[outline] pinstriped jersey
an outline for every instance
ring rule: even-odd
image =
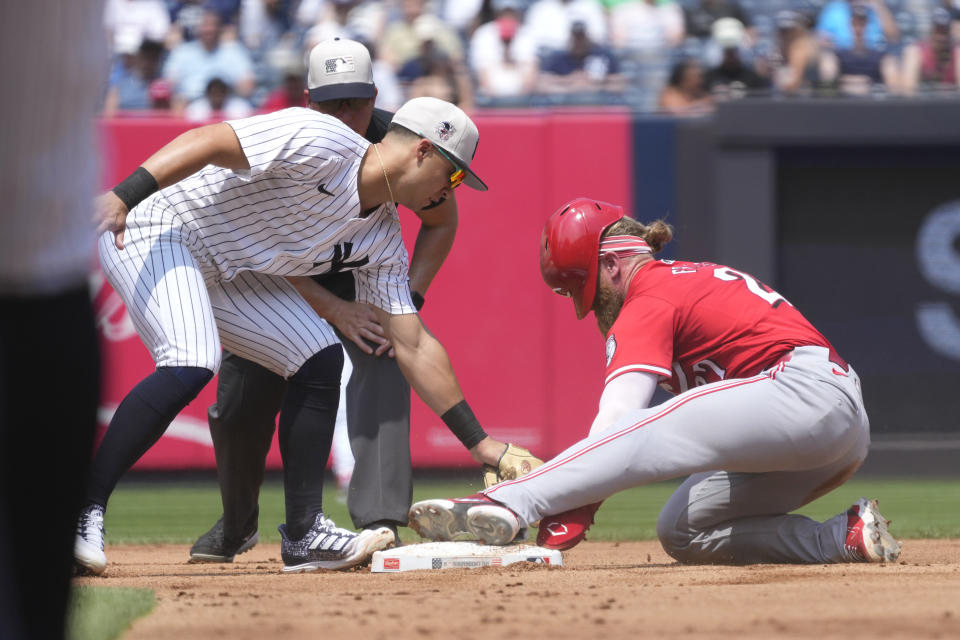
[[[200,263],[207,278],[229,281],[244,270],[282,276],[323,275],[355,269],[358,301],[368,302],[392,313],[414,313],[407,283],[407,256],[394,203],[387,203],[367,212],[361,212],[357,185],[360,163],[370,143],[336,118],[300,107],[228,122],[234,130],[249,163],[250,170],[232,170],[210,165],[140,204],[128,218],[128,224],[175,227]],[[154,197],[167,201],[161,216],[147,214]]]
[[[797,346],[822,346],[832,350],[829,342],[782,296],[748,274],[718,264],[655,260],[640,268],[631,283],[622,308],[607,337],[607,364],[605,384],[621,374],[633,371],[652,373],[662,378],[661,386],[672,393],[680,393],[694,387],[728,378],[746,377],[758,373]]]

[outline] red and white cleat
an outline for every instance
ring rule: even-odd
[[[893,562],[899,558],[901,550],[901,543],[895,540],[888,530],[889,521],[885,520],[879,511],[877,500],[869,500],[861,497],[847,512],[847,532],[845,544],[846,549],[859,561],[876,563]]]
[[[585,539],[586,533],[589,528],[594,522],[594,516],[603,501],[586,505],[555,515],[542,518],[539,528],[537,539],[538,545],[551,549],[566,550],[575,546]]]
[[[489,545],[507,545],[515,540],[522,529],[518,516],[511,510],[482,494],[475,494],[464,498],[424,500],[413,504],[409,512],[409,526],[423,538],[440,541],[449,541],[463,535],[468,535]]]

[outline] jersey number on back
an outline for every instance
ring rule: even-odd
[[[714,277],[727,282],[742,280],[750,292],[758,296],[764,300],[774,308],[777,308],[781,302],[785,303],[792,306],[783,296],[765,285],[750,275],[728,267],[717,267],[714,271]]]

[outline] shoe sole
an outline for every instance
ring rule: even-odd
[[[424,538],[439,541],[450,541],[462,535],[469,535],[485,544],[503,546],[515,541],[520,528],[518,519],[507,508],[483,503],[473,505],[440,499],[420,501],[413,505],[409,511],[410,527]]]
[[[257,531],[251,537],[240,546],[235,554],[230,556],[226,556],[221,554],[199,553],[191,552],[189,562],[192,563],[228,563],[233,562],[236,556],[240,555],[253,548],[259,540]]]
[[[877,500],[869,500],[860,503],[863,508],[859,514],[864,523],[864,530],[863,535],[870,562],[895,562],[900,556],[902,545],[889,533],[887,520],[880,514]]]
[[[311,572],[320,569],[334,570],[347,569],[369,561],[374,552],[388,548],[394,542],[394,533],[388,528],[384,527],[376,530],[366,530],[360,534],[360,543],[358,548],[352,556],[334,561],[315,561],[294,565],[285,565],[281,571],[286,574]]]

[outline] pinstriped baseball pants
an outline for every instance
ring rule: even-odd
[[[609,429],[581,440],[527,476],[497,485],[483,493],[511,508],[527,523],[601,500],[627,488],[689,475],[668,501],[658,519],[658,534],[667,552],[684,562],[837,562],[845,560],[846,517],[841,515],[822,524],[790,512],[847,480],[866,456],[869,443],[869,424],[855,371],[841,371],[828,358],[828,350],[821,347],[798,347],[791,360],[751,378],[727,380],[692,389],[660,405],[631,413]]]
[[[290,377],[314,354],[339,341],[332,329],[284,278],[246,271],[241,272],[229,283],[216,280],[212,266],[202,264],[195,254],[197,250],[182,238],[179,228],[159,228],[155,226],[127,227],[123,251],[117,250],[110,231],[100,237],[98,247],[102,267],[109,282],[124,302],[137,332],[158,367],[189,366],[218,371],[223,347],[286,378]]]

